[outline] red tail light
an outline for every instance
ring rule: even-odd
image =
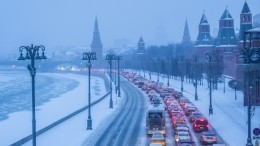
[[[209,128],[209,125],[207,123],[207,128]]]
[[[196,123],[194,126],[195,127],[197,127]]]
[[[213,140],[216,141],[218,139],[215,137],[213,137]]]

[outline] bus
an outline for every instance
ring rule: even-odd
[[[146,127],[147,135],[151,135],[155,132],[160,132],[164,135],[166,134],[165,119],[165,111],[164,107],[160,106],[150,106],[152,107],[148,108],[146,118]]]

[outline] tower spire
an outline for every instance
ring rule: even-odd
[[[95,19],[94,31],[93,34],[93,38],[92,43],[101,43],[99,31],[98,24],[97,16]]]
[[[220,45],[234,45],[238,42],[236,42],[236,38],[234,28],[234,20],[228,10],[227,7],[226,8],[223,13],[219,21],[219,25],[218,40],[217,44]]]
[[[94,26],[93,37],[91,45],[91,51],[96,52],[96,55],[98,60],[101,59],[102,59],[102,46],[103,46],[101,42],[99,30],[98,25],[98,20],[96,16]]]
[[[245,40],[243,39],[244,37],[244,32],[250,29],[252,29],[252,14],[247,3],[247,1],[245,1],[245,2],[242,9],[240,16],[240,26],[239,39],[241,40]]]
[[[197,38],[196,45],[210,45],[212,44],[212,40],[210,34],[210,26],[207,19],[205,14],[205,10],[204,9],[202,16],[200,20],[199,29],[199,33]]]
[[[188,22],[186,18],[184,31],[183,40],[182,39],[183,42],[190,41],[190,34],[189,33]]]

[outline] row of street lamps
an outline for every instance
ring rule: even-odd
[[[31,63],[27,65],[27,69],[28,69],[31,76],[32,86],[32,142],[33,146],[36,146],[36,128],[35,99],[35,74],[36,76],[35,60],[47,59],[47,58],[44,53],[46,48],[42,45],[36,46],[32,44],[30,45],[32,46],[21,46],[19,49],[20,55],[17,60],[31,60]],[[93,60],[97,60],[95,52],[88,51],[90,52],[83,52],[83,55],[82,60],[87,60],[86,66],[88,69],[88,113],[87,126],[87,130],[92,130],[91,106],[91,93],[90,86],[91,88],[90,82],[91,78],[91,69],[92,65],[91,61]],[[106,60],[107,60],[110,66],[110,75],[109,73],[110,79],[110,99],[109,108],[113,108],[112,91],[112,76],[111,72],[112,68],[112,60],[116,60],[118,64],[117,68],[118,70],[117,75],[118,73],[118,86],[117,84],[118,97],[122,96],[121,95],[120,84],[120,60],[122,60],[122,56],[118,56],[111,54],[107,54],[106,56]],[[24,50],[26,51],[26,55],[24,58],[23,51]],[[39,54],[40,50],[41,52],[41,57]]]

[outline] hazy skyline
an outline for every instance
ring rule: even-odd
[[[187,17],[191,38],[194,42],[197,39],[199,22],[204,10],[210,24],[211,30],[211,35],[213,35],[213,30],[218,28],[218,22],[227,5],[229,11],[234,19],[235,25],[235,29],[239,29],[239,18],[245,0],[198,0],[194,1],[190,0],[166,0],[162,1],[152,0],[65,0],[46,0],[42,1],[28,0],[2,0],[0,3],[0,16],[1,20],[0,25],[0,49],[3,50],[2,55],[6,53],[18,53],[19,46],[32,44],[46,46],[46,51],[66,47],[89,47],[91,43],[93,33],[95,16],[99,17],[98,18],[100,34],[103,45],[103,49],[107,49],[113,46],[115,40],[128,40],[130,44],[136,45],[140,36],[143,36],[144,40],[148,46],[153,44],[158,45],[181,41],[183,33],[185,20]],[[260,0],[247,0],[253,16],[260,13]]]

